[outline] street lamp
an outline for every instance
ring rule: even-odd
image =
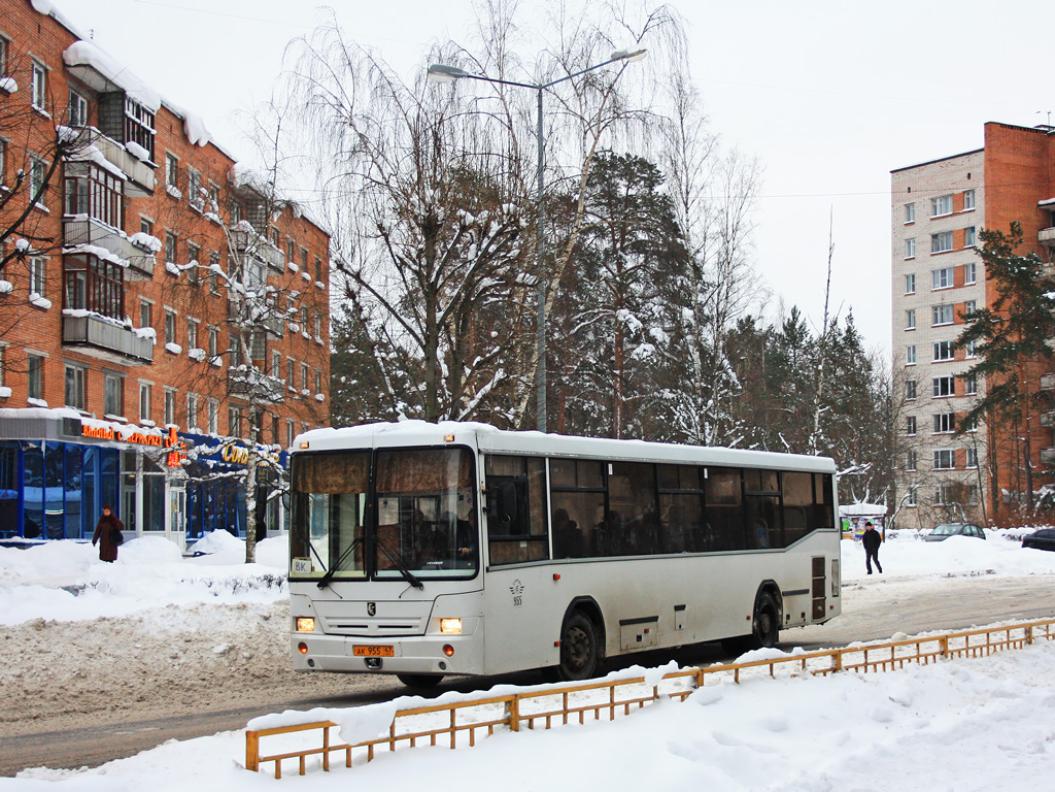
[[[613,52],[609,59],[546,83],[528,83],[501,79],[468,72],[458,67],[444,64],[430,64],[427,71],[427,79],[433,82],[451,83],[459,79],[469,79],[536,90],[537,100],[537,127],[536,132],[538,151],[536,209],[537,213],[536,240],[536,262],[538,277],[537,298],[536,340],[538,363],[536,378],[537,431],[547,432],[546,308],[546,281],[542,276],[544,260],[544,177],[545,155],[543,132],[543,92],[554,86],[616,62],[628,63],[642,60],[648,52],[642,48],[634,50],[620,50]]]

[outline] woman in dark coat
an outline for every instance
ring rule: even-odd
[[[117,559],[119,541],[115,541],[115,534],[123,530],[123,524],[112,512],[108,505],[103,507],[103,513],[96,526],[92,541],[93,546],[99,542],[99,559],[105,562],[112,562]]]

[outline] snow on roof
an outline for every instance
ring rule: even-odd
[[[858,503],[847,504],[839,506],[840,515],[847,516],[874,516],[885,515],[888,509],[886,505],[860,502]]]
[[[165,98],[161,101],[168,109],[183,120],[184,133],[191,144],[203,147],[212,142],[210,134],[201,117]]]
[[[1051,206],[1055,209],[1055,197],[1045,199],[1038,202],[1038,207],[1044,207]]]
[[[121,88],[127,94],[152,112],[156,112],[161,104],[161,96],[129,70],[96,45],[93,41],[81,40],[74,43],[63,52],[63,59],[67,66],[88,66],[101,73],[108,80]]]
[[[782,469],[791,469],[835,473],[834,462],[829,458],[713,447],[704,447],[634,440],[566,436],[541,432],[500,430],[484,423],[450,421],[431,423],[419,420],[408,420],[395,423],[376,423],[352,427],[314,429],[300,435],[294,440],[293,449],[298,449],[306,442],[310,450],[330,450],[411,445],[467,444],[488,453],[517,453],[559,456],[579,456],[613,460],[645,459],[657,462],[692,463]]]
[[[31,0],[31,5],[35,11],[43,15],[48,16],[54,19],[71,33],[77,37],[83,39],[88,38],[63,15],[54,6],[51,0]]]

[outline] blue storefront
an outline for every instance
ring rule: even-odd
[[[109,504],[130,532],[168,536],[182,546],[211,530],[224,529],[241,536],[246,530],[246,508],[243,478],[245,455],[223,450],[223,440],[212,436],[121,425],[75,417],[65,410],[0,410],[0,539],[90,539],[103,506]],[[284,530],[286,505],[272,476],[263,479],[258,488],[258,537]]]

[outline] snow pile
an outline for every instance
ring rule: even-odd
[[[8,294],[12,292],[13,288],[13,284],[9,281],[0,279],[0,294]]]
[[[418,787],[425,778],[456,778],[459,792],[488,791],[513,768],[528,768],[514,789],[566,789],[579,779],[589,788],[668,790],[787,790],[886,789],[908,785],[915,789],[1048,789],[1055,746],[1051,738],[1049,710],[1055,698],[1055,644],[1046,643],[988,658],[907,667],[897,673],[753,680],[744,684],[720,683],[697,690],[685,703],[662,702],[620,718],[513,734],[501,729],[490,739],[478,735],[475,750],[422,747],[402,750],[396,758],[380,752],[375,762],[322,773],[318,756],[308,758],[311,789],[342,790],[354,786],[400,789]],[[92,769],[62,771],[39,768],[24,771],[8,784],[18,790],[76,790],[148,787],[156,792],[190,789],[254,790],[273,785],[269,764],[259,776],[241,769],[245,741],[240,730],[182,742],[170,741],[155,749]],[[392,708],[409,700],[401,700],[338,712],[338,722],[352,734],[370,734]],[[261,746],[268,753],[280,742],[273,738]],[[295,772],[295,761],[285,771]]]
[[[151,162],[150,152],[134,141],[125,141],[124,146],[127,151],[138,159],[144,162]]]
[[[10,94],[16,93],[18,90],[18,86],[16,80],[9,76],[0,77],[0,89]]]
[[[168,109],[183,120],[184,132],[188,140],[191,144],[203,147],[211,143],[211,135],[200,117],[165,98],[163,102]]]
[[[36,307],[46,310],[49,310],[52,306],[51,300],[41,296],[40,294],[34,292],[29,294],[29,302]]]
[[[933,576],[946,577],[984,575],[1019,576],[1037,574],[1055,574],[1055,553],[1021,547],[1020,543],[996,538],[981,540],[977,538],[954,536],[939,542],[916,541],[903,534],[883,543],[878,554],[885,574],[878,577]],[[859,580],[866,576],[864,550],[860,542],[842,541],[842,575],[844,580]]]
[[[258,543],[258,564],[244,564],[244,545],[225,531],[214,532],[203,549],[213,549],[213,554],[199,558],[182,558],[175,543],[157,535],[129,539],[120,547],[118,561],[111,565],[99,561],[97,548],[86,542],[66,540],[44,542],[25,549],[0,547],[0,625],[12,625],[39,618],[66,621],[125,616],[155,608],[192,605],[198,603],[273,602],[286,596],[287,540],[281,536]]]
[[[129,237],[129,242],[154,254],[158,253],[162,247],[161,241],[156,237],[145,232],[140,231],[133,234]]]
[[[160,96],[141,80],[129,71],[127,67],[118,62],[96,45],[93,41],[81,40],[74,43],[63,52],[63,60],[68,67],[87,66],[101,73],[110,81],[119,86],[133,99],[155,114],[161,103]]]

